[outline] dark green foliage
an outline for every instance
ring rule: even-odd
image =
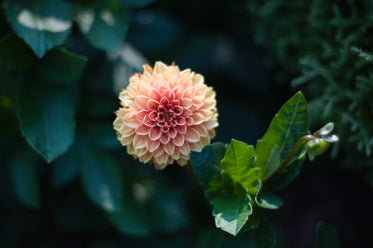
[[[75,122],[74,117],[75,109],[69,92],[65,89],[51,87],[41,83],[25,82],[21,90],[18,114],[20,128],[23,135],[31,147],[44,158],[47,162],[51,162],[59,156],[67,151],[69,147],[73,142],[75,137]],[[60,137],[63,132],[63,139]]]
[[[335,228],[324,222],[320,222],[317,224],[316,231],[316,239],[315,248],[339,248],[340,246],[339,239],[337,234]]]
[[[39,58],[43,57],[47,52],[56,46],[64,43],[71,31],[72,26],[73,10],[70,3],[60,0],[51,0],[29,1],[13,0],[11,1],[5,1],[5,10],[7,19],[18,36],[22,38],[32,49]]]
[[[369,157],[373,144],[373,126],[370,119],[372,106],[373,82],[371,58],[373,36],[372,35],[372,13],[373,3],[369,1],[341,1],[337,2],[317,0],[309,1],[294,0],[290,1],[284,0],[273,0],[271,1],[248,1],[249,10],[253,18],[252,26],[255,31],[255,40],[275,54],[281,65],[291,73],[297,75],[302,74],[293,80],[293,86],[307,88],[312,98],[311,108],[314,123],[327,120],[333,120],[338,127],[337,133],[345,140],[344,145],[352,144]]]

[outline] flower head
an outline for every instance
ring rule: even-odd
[[[144,64],[144,74],[137,73],[130,77],[128,87],[120,93],[119,98],[122,106],[116,113],[116,118],[113,124],[118,138],[122,145],[127,147],[127,152],[145,163],[152,161],[157,169],[162,169],[175,162],[182,166],[186,164],[192,151],[201,151],[204,146],[208,145],[215,134],[214,128],[218,126],[215,93],[212,87],[205,86],[203,76],[195,73],[188,69],[180,71],[178,66],[172,65],[168,66],[161,62],[156,62],[154,68]]]

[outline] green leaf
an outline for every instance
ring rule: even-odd
[[[272,149],[276,144],[279,148],[280,157],[281,161],[285,159],[296,143],[301,137],[307,134],[308,128],[308,117],[306,101],[302,93],[298,92],[282,106],[278,113],[276,114],[262,139],[258,140],[256,147],[256,155],[257,157],[255,162],[256,166],[261,167],[262,177],[265,170]]]
[[[123,210],[124,190],[123,170],[121,166],[113,159],[109,156],[101,152],[95,150],[84,141],[82,148],[81,162],[80,166],[81,172],[81,178],[84,189],[91,200],[96,204],[107,212],[110,213]]]
[[[224,143],[219,142],[215,142],[210,145],[205,147],[202,152],[192,152],[190,159],[196,176],[203,189],[206,191],[210,188],[210,183],[214,176],[220,176],[221,167],[220,163],[223,158],[227,148]]]
[[[8,71],[13,72],[17,72],[22,73],[31,70],[37,60],[37,58],[29,47],[19,38],[15,34],[11,33],[2,37],[0,41],[0,64]]]
[[[87,58],[79,56],[75,54],[60,48],[56,48],[50,52],[42,59],[38,65],[38,70],[39,74],[49,81],[59,83],[68,83],[73,82],[78,80],[83,72],[87,61]]]
[[[304,157],[300,159],[296,159],[296,158],[292,160],[284,171],[276,177],[276,179],[273,183],[272,188],[274,191],[278,191],[284,188],[292,182],[299,173],[299,169],[300,169],[303,163],[304,159]]]
[[[50,0],[28,1],[8,1],[4,4],[7,19],[18,36],[22,38],[32,49],[39,58],[43,57],[47,52],[56,46],[61,45],[66,39],[71,32],[73,12],[69,3],[61,0]]]
[[[53,183],[56,187],[60,187],[65,186],[70,183],[78,176],[79,172],[79,166],[81,162],[81,152],[80,143],[77,137],[74,143],[70,148],[66,154],[57,159],[53,165],[52,178]]]
[[[237,235],[248,219],[252,212],[252,208],[250,203],[251,199],[244,188],[238,183],[234,183],[231,178],[227,175],[223,175],[223,181],[222,190],[221,194],[215,197],[210,201],[213,206],[213,215],[215,218],[215,223],[217,227],[233,235]]]
[[[279,147],[276,145],[274,145],[269,156],[267,163],[265,167],[266,168],[263,177],[263,181],[267,180],[270,176],[272,176],[275,171],[279,168],[281,162],[280,159],[280,154]]]
[[[108,8],[95,9],[85,8],[78,8],[76,20],[78,24],[80,29],[84,36],[91,45],[97,49],[108,50],[112,51],[118,49],[120,45],[124,42],[128,28],[129,24],[129,17],[128,13],[126,9],[120,6],[114,6],[116,7]]]
[[[246,143],[232,139],[224,158],[221,162],[222,172],[225,174],[229,174],[233,181],[241,184],[247,191],[251,195],[255,195],[259,189],[259,182],[260,170],[258,167],[254,167],[255,151],[253,147],[246,144]]]
[[[262,208],[271,209],[277,209],[283,205],[283,203],[281,199],[273,193],[266,191],[263,192],[259,192],[259,194],[257,195],[255,200],[258,206]]]
[[[70,95],[63,89],[47,88],[41,84],[32,84],[29,82],[25,82],[21,89],[18,113],[20,127],[22,134],[26,139],[30,146],[48,162],[52,161],[67,151],[74,140],[75,136],[74,106]]]
[[[335,228],[324,222],[320,222],[317,224],[316,231],[316,239],[315,248],[339,248],[340,244],[338,236],[336,231]]]
[[[135,236],[146,236],[149,232],[149,230],[144,208],[137,203],[132,199],[126,199],[120,211],[115,212],[108,214],[111,221],[115,226],[118,230],[124,234]]]
[[[13,180],[15,191],[20,201],[26,205],[34,209],[40,209],[40,192],[38,180],[34,164],[32,163],[32,159],[29,159],[29,156],[25,156],[24,154],[20,154],[11,162],[11,173]]]

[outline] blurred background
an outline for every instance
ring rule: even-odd
[[[297,91],[302,90],[309,103],[311,133],[327,122],[334,122],[341,141],[328,152],[311,163],[305,162],[300,174],[291,185],[279,193],[285,203],[279,210],[267,212],[275,226],[278,247],[314,247],[316,223],[322,220],[335,227],[343,247],[361,247],[372,242],[373,225],[373,162],[370,156],[373,143],[373,76],[372,72],[373,32],[373,1],[346,0],[335,3],[318,0],[303,1],[299,0],[230,0],[160,0],[84,1],[68,1],[74,8],[74,22],[71,32],[61,47],[88,59],[81,78],[64,86],[74,107],[76,127],[75,139],[68,151],[49,164],[34,152],[22,136],[19,124],[19,101],[23,96],[19,91],[26,83],[30,92],[43,80],[49,81],[34,71],[15,71],[10,68],[4,38],[0,43],[0,164],[0,235],[1,247],[216,247],[240,247],[239,238],[234,241],[215,227],[211,208],[190,167],[169,166],[163,171],[156,171],[152,166],[140,164],[129,156],[117,140],[112,125],[115,110],[119,108],[118,92],[127,86],[129,77],[134,73],[142,70],[142,65],[148,62],[151,66],[159,60],[169,64],[175,62],[181,69],[188,68],[204,75],[206,83],[216,89],[220,124],[215,141],[229,142],[233,138],[255,145],[257,139],[261,138],[277,110]],[[115,39],[103,31],[92,38],[82,32],[81,10],[98,10],[106,8],[116,11],[126,29],[119,46],[109,44]],[[96,198],[94,193],[110,181],[121,185],[120,211],[112,211],[110,206]],[[2,2],[0,33],[2,37],[16,30],[12,23],[7,2]]]

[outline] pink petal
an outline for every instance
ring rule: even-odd
[[[215,107],[216,105],[216,100],[212,99],[205,99],[205,101],[203,105],[202,106],[203,109],[205,109],[209,110]]]
[[[171,101],[175,99],[175,95],[173,91],[169,89],[168,89],[164,91],[162,95],[164,97],[165,97],[170,101]]]
[[[149,115],[149,119],[153,121],[156,121],[157,119],[157,112],[156,111],[152,111]]]
[[[162,144],[166,144],[170,141],[170,137],[166,134],[162,133],[160,137],[160,141]]]
[[[202,151],[202,147],[203,147],[201,143],[202,142],[198,142],[194,143],[190,143],[190,149],[193,151],[200,152]]]
[[[178,147],[179,150],[182,155],[189,155],[190,153],[190,148],[188,143],[184,143],[184,145],[180,147]]]
[[[194,120],[193,124],[196,125],[198,125],[205,121],[207,119],[200,113],[196,113],[192,115],[193,120]],[[188,123],[189,125],[191,124],[189,123]]]
[[[146,116],[149,112],[148,110],[142,110],[138,112],[137,111],[136,118],[138,121],[138,122],[143,123]]]
[[[139,125],[136,129],[136,133],[140,135],[147,135],[149,132],[150,128],[145,125]]]
[[[193,128],[189,127],[187,130],[186,134],[185,132],[185,137],[186,141],[191,142],[198,142],[200,140],[200,136],[198,132]]]
[[[136,112],[131,112],[127,114],[124,117],[124,123],[128,126],[134,128],[136,128],[138,124],[138,122],[136,118]]]
[[[176,123],[179,125],[185,125],[186,123],[185,118],[181,116],[180,116],[176,118]]]
[[[175,99],[179,99],[183,98],[184,94],[184,88],[181,86],[176,86],[173,90],[175,95]]]
[[[163,145],[161,145],[156,149],[155,149],[153,153],[152,153],[154,157],[157,157],[163,154],[164,152],[164,150]]]
[[[156,122],[149,119],[149,117],[146,117],[144,121],[144,125],[148,126],[149,127],[155,127],[156,126]]]
[[[193,118],[189,116],[185,118],[187,126],[188,125],[189,126],[194,124],[195,122]]]
[[[192,127],[200,134],[200,136],[204,137],[208,136],[208,132],[205,126],[203,125],[197,125]]]
[[[146,147],[149,152],[152,152],[156,150],[160,145],[160,141],[158,140],[153,141],[149,139],[148,139],[146,143]]]
[[[156,126],[154,127],[152,127],[149,132],[149,139],[155,141],[153,140],[157,140],[161,137],[162,133],[160,128]]]
[[[167,154],[172,155],[175,149],[175,147],[173,143],[171,142],[168,143],[164,145],[164,149]]]
[[[183,134],[185,134],[187,129],[187,126],[183,125],[185,126],[179,126],[177,127],[178,133]]]
[[[138,95],[135,97],[135,101],[138,107],[142,108],[146,108],[148,99],[148,97],[142,95]]]
[[[177,134],[175,138],[173,139],[173,143],[177,146],[182,146],[184,143],[184,136],[180,134]]]
[[[161,99],[160,103],[165,106],[168,106],[170,102],[168,98],[165,96],[164,95]]]
[[[185,108],[188,108],[192,106],[193,102],[191,99],[187,98],[183,98],[181,101],[181,104],[180,105]]]
[[[148,83],[142,82],[141,82],[137,84],[137,88],[138,94],[146,96],[148,96],[151,89],[151,87]]]
[[[160,103],[152,99],[150,99],[148,100],[146,105],[148,109],[152,111],[156,111],[158,108],[159,104]]]
[[[172,128],[169,128],[168,134],[170,137],[171,138],[175,138],[177,134],[177,129],[174,127],[170,127]]]
[[[195,92],[194,87],[190,86],[191,87],[186,88],[184,96],[185,98],[189,98],[191,99],[195,96]]]
[[[157,89],[153,88],[150,92],[149,94],[149,98],[154,100],[156,101],[160,101],[160,100],[162,96],[161,94]]]
[[[133,139],[133,145],[135,148],[136,149],[145,148],[146,146],[146,144],[147,136],[143,135],[138,135],[136,134]]]
[[[173,109],[174,113],[178,116],[182,114],[184,109],[182,108],[184,107],[179,106],[175,106]]]

